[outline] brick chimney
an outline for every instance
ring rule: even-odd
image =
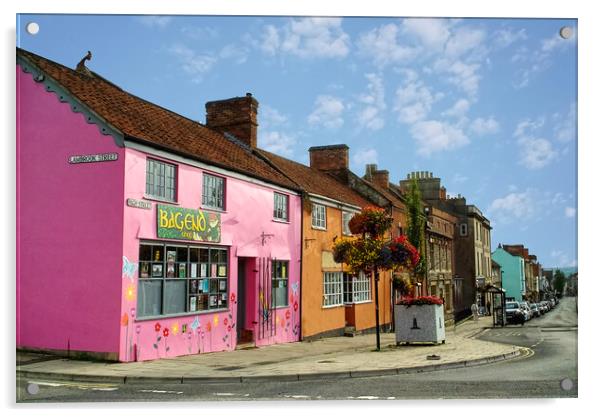
[[[230,134],[253,148],[257,146],[257,129],[258,125],[257,120],[258,101],[252,97],[252,93],[247,93],[245,97],[238,97],[222,100],[207,102],[205,106],[206,110],[206,126],[217,131]]]
[[[389,185],[389,170],[378,170],[376,164],[366,164],[366,173],[364,177],[365,180],[380,187],[381,188],[388,189]]]
[[[349,146],[342,144],[337,145],[319,146],[309,148],[310,160],[310,165],[312,168],[316,168],[323,171],[335,171],[348,169],[349,165]]]

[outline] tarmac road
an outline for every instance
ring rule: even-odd
[[[480,339],[528,347],[531,351],[527,356],[487,365],[414,374],[374,377],[325,380],[310,382],[269,382],[257,381],[241,383],[215,384],[108,384],[54,381],[37,381],[23,380],[17,384],[17,397],[20,402],[86,402],[171,401],[332,400],[391,400],[414,399],[463,398],[544,398],[576,397],[578,390],[577,359],[577,317],[574,297],[565,297],[556,308],[542,317],[533,319],[522,326],[509,326],[505,328],[487,329],[476,337]],[[561,381],[570,378],[570,384],[565,380],[565,390],[561,386]],[[30,394],[27,387],[37,389],[37,393]]]

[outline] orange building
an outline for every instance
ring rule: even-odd
[[[360,332],[368,330],[374,330],[376,326],[374,282],[371,276],[350,273],[345,266],[334,261],[332,250],[334,239],[351,234],[348,227],[349,220],[364,207],[374,205],[360,194],[323,171],[297,163],[265,151],[260,151],[263,156],[304,191],[304,199],[302,219],[302,269],[301,284],[302,298],[301,302],[302,338],[307,339],[342,335],[346,332]],[[381,277],[379,285],[380,313],[380,324],[386,326],[391,322],[390,293],[390,277]]]

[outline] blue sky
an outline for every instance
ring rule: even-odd
[[[415,170],[428,171],[439,177],[450,195],[461,194],[487,214],[493,225],[492,243],[523,243],[547,267],[576,265],[577,173],[576,115],[577,111],[577,20],[541,19],[460,19],[225,17],[49,15],[20,15],[17,19],[17,45],[73,68],[89,49],[94,55],[89,67],[131,93],[204,123],[204,104],[208,101],[252,93],[260,102],[259,146],[307,164],[309,146],[344,143],[350,146],[351,169],[363,176],[365,163],[378,163],[380,169],[388,169],[393,183]],[[40,32],[32,37],[24,29],[30,20],[39,24]],[[560,38],[559,31],[564,25],[574,29],[570,39]]]

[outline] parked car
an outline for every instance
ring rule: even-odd
[[[528,303],[524,301],[523,301],[519,303],[519,307],[522,309],[525,314],[525,321],[527,321],[531,319],[533,315],[530,308]]]
[[[548,307],[545,301],[541,301],[538,305],[540,310],[541,315],[542,315],[548,312]]]
[[[525,315],[518,302],[514,301],[506,301],[506,319],[509,324],[519,324],[524,325],[525,319]]]
[[[537,303],[530,303],[529,306],[535,318],[536,317],[540,317],[542,314]]]

